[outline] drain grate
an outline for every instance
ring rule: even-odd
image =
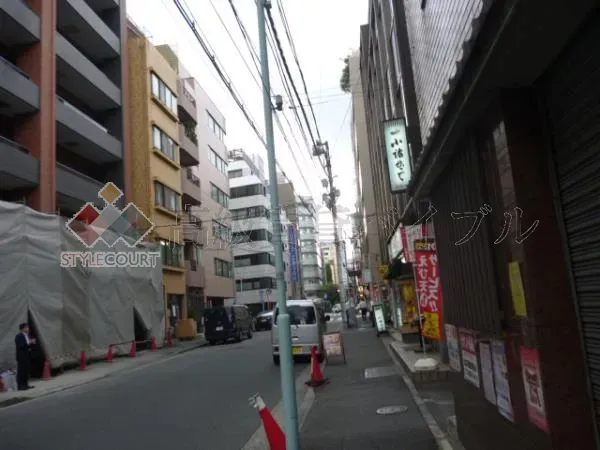
[[[0,408],[8,407],[11,406],[30,400],[30,397],[16,397],[2,401],[0,401]]]
[[[409,407],[401,405],[396,405],[394,406],[388,406],[380,408],[375,412],[379,415],[391,415],[403,413],[407,411]]]

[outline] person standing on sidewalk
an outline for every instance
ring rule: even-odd
[[[26,322],[19,325],[19,332],[15,337],[17,368],[17,378],[18,390],[28,390],[34,387],[29,385],[29,379],[31,367],[31,346],[35,343],[35,339],[29,337],[29,326]]]

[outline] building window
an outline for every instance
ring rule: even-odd
[[[228,207],[228,204],[229,196],[223,192],[223,191],[213,184],[211,182],[211,198],[222,206],[226,208]]]
[[[231,232],[230,228],[218,222],[213,220],[212,223],[212,230],[213,236],[224,241],[229,242],[231,241]]]
[[[251,242],[263,241],[272,242],[272,233],[266,230],[262,229],[263,230],[256,230],[236,232],[232,233],[232,242],[237,244]]]
[[[225,133],[226,134],[224,129],[208,111],[207,110],[208,121],[208,125],[212,132],[217,136],[220,141],[224,140]]]
[[[232,263],[221,259],[215,258],[214,261],[214,267],[215,275],[218,276],[228,278],[232,278],[233,274]]]
[[[233,178],[238,178],[243,176],[243,170],[241,169],[237,169],[239,170],[233,170],[228,172],[228,178],[232,179]]]
[[[153,125],[153,147],[158,150],[170,159],[178,163],[178,147],[175,141],[168,136],[164,131],[157,127]]]
[[[202,246],[195,242],[186,242],[184,246],[184,259],[187,261],[195,261],[199,264],[202,259]]]
[[[175,191],[168,187],[157,181],[154,183],[155,191],[155,202],[156,206],[159,206],[167,209],[173,212],[179,212],[181,209],[181,195]]]
[[[237,198],[258,195],[266,196],[266,187],[262,184],[254,184],[254,185],[235,187],[230,189],[231,198]]]
[[[152,94],[162,102],[173,114],[177,115],[178,111],[177,107],[178,104],[177,97],[157,75],[153,72],[151,75],[152,89]]]
[[[183,253],[184,253],[182,245],[170,242],[163,240],[158,241],[161,251],[161,256],[163,265],[167,266],[178,267],[183,267]]]
[[[272,289],[276,288],[276,280],[268,277],[258,278],[240,280],[240,281],[236,283],[236,288],[237,292],[244,291],[263,289]]]
[[[209,158],[212,165],[219,170],[220,174],[227,175],[227,164],[209,145]]]
[[[231,210],[232,218],[234,220],[241,220],[249,218],[259,218],[263,217],[270,220],[270,211],[266,207],[262,206],[254,206],[256,207],[251,207]]]
[[[236,256],[234,261],[235,263],[235,267],[246,267],[260,265],[270,265],[275,266],[275,259],[274,255],[270,253],[265,252],[263,253],[259,253],[248,255]]]

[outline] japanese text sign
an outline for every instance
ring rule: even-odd
[[[411,179],[412,174],[406,128],[406,123],[405,119],[394,119],[383,123],[386,150],[389,173],[391,190],[395,192],[406,190]]]
[[[477,346],[475,337],[470,330],[459,329],[459,334],[463,364],[464,379],[479,388],[480,386],[479,366],[477,354]]]
[[[542,384],[542,380],[538,352],[536,349],[521,347],[521,355],[522,373],[528,409],[528,414],[530,421],[544,431],[548,432],[548,425]]]
[[[415,274],[418,298],[421,313],[424,317],[424,321],[422,333],[424,337],[433,340],[442,340],[442,303],[443,299],[437,252],[433,250],[435,245],[432,241],[430,249],[424,250],[418,248],[423,248],[423,241],[415,241]]]

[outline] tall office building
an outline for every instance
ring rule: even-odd
[[[298,299],[303,298],[304,294],[302,279],[302,271],[300,259],[301,258],[300,249],[300,240],[298,216],[298,199],[293,184],[282,174],[278,174],[278,188],[279,202],[282,209],[285,213],[286,217],[289,222],[287,226],[288,236],[287,240],[289,245],[288,261],[290,266],[290,279],[287,288],[287,293],[289,298]]]
[[[133,172],[133,199],[136,205],[143,210],[154,225],[150,239],[160,245],[163,265],[163,289],[170,325],[175,327],[177,320],[187,318],[185,271],[183,255],[183,238],[180,226],[182,211],[181,165],[187,162],[180,154],[179,130],[178,82],[177,72],[136,26],[130,22],[129,29],[129,89],[130,95]]]
[[[302,276],[304,296],[308,298],[319,297],[323,282],[322,269],[323,265],[318,244],[318,217],[313,199],[309,197],[298,197],[296,209],[298,213]]]
[[[98,200],[98,191],[110,180],[126,193],[120,204],[131,199],[129,172],[130,166],[127,126],[127,65],[127,51],[125,1],[26,0],[5,0],[0,3],[0,200],[22,202],[35,209],[48,213],[58,212],[71,217],[85,202]]]
[[[162,45],[156,47],[178,74],[177,90],[179,129],[179,159],[182,170],[180,171],[183,212],[179,231],[183,232],[184,252],[184,260],[186,276],[186,290],[188,310],[188,316],[200,321],[205,305],[204,293],[206,283],[205,268],[203,264],[203,249],[207,242],[201,218],[197,211],[202,204],[202,187],[199,160],[198,136],[196,131],[198,124],[198,109],[195,80],[179,59],[177,55],[169,45]]]
[[[232,244],[234,259],[234,269],[236,285],[235,303],[247,304],[255,314],[264,308],[270,309],[271,303],[277,301],[276,271],[274,249],[272,241],[273,232],[267,182],[256,158],[252,159],[245,151],[239,149],[230,151],[228,172],[230,189],[230,210],[232,217]]]

